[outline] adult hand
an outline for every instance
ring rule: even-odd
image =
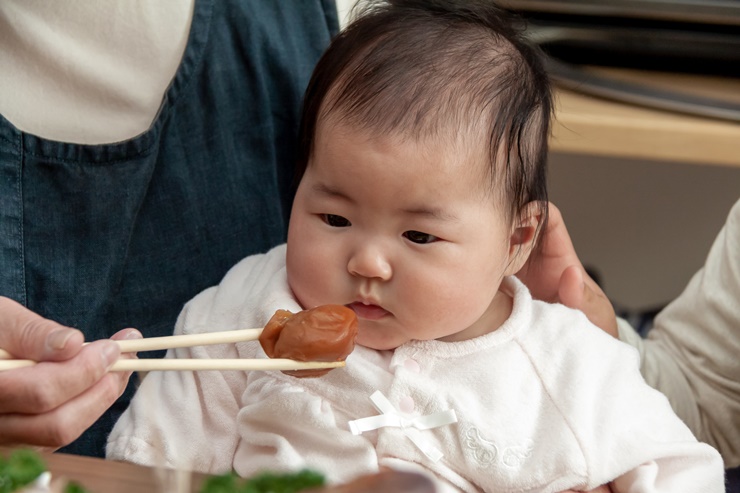
[[[614,308],[598,284],[587,274],[576,253],[559,209],[553,204],[549,202],[549,220],[546,228],[541,234],[541,249],[533,254],[517,275],[530,290],[534,298],[549,302],[559,302],[571,308],[581,310],[590,321],[614,337],[618,337],[617,324]]]
[[[83,346],[84,336],[80,331],[43,318],[8,298],[0,297],[0,346],[15,357],[40,361],[34,366],[0,372],[0,445],[28,445],[54,450],[73,442],[114,403],[124,390],[131,373],[107,371],[120,355],[119,346],[110,340],[101,340]],[[112,339],[140,338],[141,334],[136,329],[125,329],[115,334]]]

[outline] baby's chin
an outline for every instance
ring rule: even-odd
[[[365,335],[362,327],[360,327],[355,343],[358,345],[371,349],[381,351],[394,350],[407,341],[393,340],[380,338],[373,334],[369,335]]]

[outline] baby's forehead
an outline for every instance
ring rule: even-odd
[[[321,132],[326,137],[333,135],[351,135],[355,137],[361,136],[366,139],[381,139],[400,145],[414,144],[421,149],[433,149],[436,153],[443,149],[453,151],[462,156],[467,155],[486,158],[490,162],[490,137],[489,122],[481,118],[470,117],[466,121],[440,113],[439,118],[430,118],[425,121],[391,121],[368,117],[349,112],[343,109],[332,108],[321,111],[317,119],[317,138]]]
[[[354,81],[341,78],[334,82],[324,97],[317,115],[317,123],[324,121],[343,123],[372,132],[401,134],[418,140],[443,137],[449,140],[458,140],[463,137],[474,136],[478,138],[493,125],[500,103],[497,98],[482,95],[472,87],[449,80],[436,90],[425,85],[423,79],[402,80],[406,74],[399,75],[380,87],[371,86],[349,87]]]
[[[471,192],[478,191],[488,197],[496,187],[491,158],[486,137],[475,131],[463,132],[451,125],[440,126],[432,132],[419,132],[407,131],[403,128],[388,129],[384,126],[374,127],[366,123],[359,125],[354,121],[327,114],[327,118],[319,118],[317,127],[315,151],[321,152],[330,148],[332,153],[345,153],[361,152],[364,146],[380,146],[386,151],[392,152],[396,149],[412,153],[428,163],[431,171],[433,166],[444,166],[455,170],[456,176],[471,183]],[[497,165],[497,169],[506,168]]]
[[[389,145],[404,146],[414,146],[421,152],[437,153],[442,151],[452,153],[462,158],[473,157],[480,161],[489,161],[490,152],[486,133],[472,125],[466,129],[461,128],[459,124],[450,122],[441,122],[433,126],[405,126],[401,125],[391,126],[383,123],[377,124],[373,122],[349,117],[343,112],[334,112],[321,115],[317,121],[317,130],[316,137],[329,139],[340,137],[348,138],[353,141],[382,141]]]

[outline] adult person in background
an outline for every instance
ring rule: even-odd
[[[0,444],[27,444],[56,449],[78,439],[63,451],[103,456],[106,435],[130,399],[132,384],[119,400],[129,375],[105,372],[120,354],[116,344],[104,340],[81,348],[83,340],[140,337],[134,326],[147,336],[170,335],[182,302],[217,282],[235,261],[284,241],[291,196],[291,181],[300,104],[310,73],[338,26],[334,0],[196,0],[172,2],[106,1],[62,3],[21,0],[0,1],[0,296],[0,346],[17,357],[48,361],[33,367],[0,373]]]
[[[646,339],[642,339],[626,321],[615,317],[613,308],[601,289],[588,277],[577,256],[560,213],[555,206],[550,205],[550,221],[544,234],[541,254],[518,274],[536,297],[550,301],[560,301],[573,308],[581,309],[598,327],[638,348],[641,358],[641,372],[648,383],[666,395],[675,411],[699,439],[715,447],[722,454],[726,468],[737,468],[740,464],[740,307],[740,200],[732,207],[725,224],[713,243],[704,265],[693,277],[681,295],[660,312]],[[740,475],[737,469],[728,473],[728,477],[740,486]]]

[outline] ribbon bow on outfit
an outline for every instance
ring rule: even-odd
[[[384,427],[397,427],[402,429],[404,433],[430,460],[437,462],[443,456],[442,452],[419,434],[417,430],[426,430],[443,426],[457,422],[455,411],[450,409],[434,413],[429,415],[410,418],[402,416],[393,406],[387,398],[379,390],[372,394],[370,398],[375,406],[382,414],[350,421],[349,426],[352,433],[357,435]]]

